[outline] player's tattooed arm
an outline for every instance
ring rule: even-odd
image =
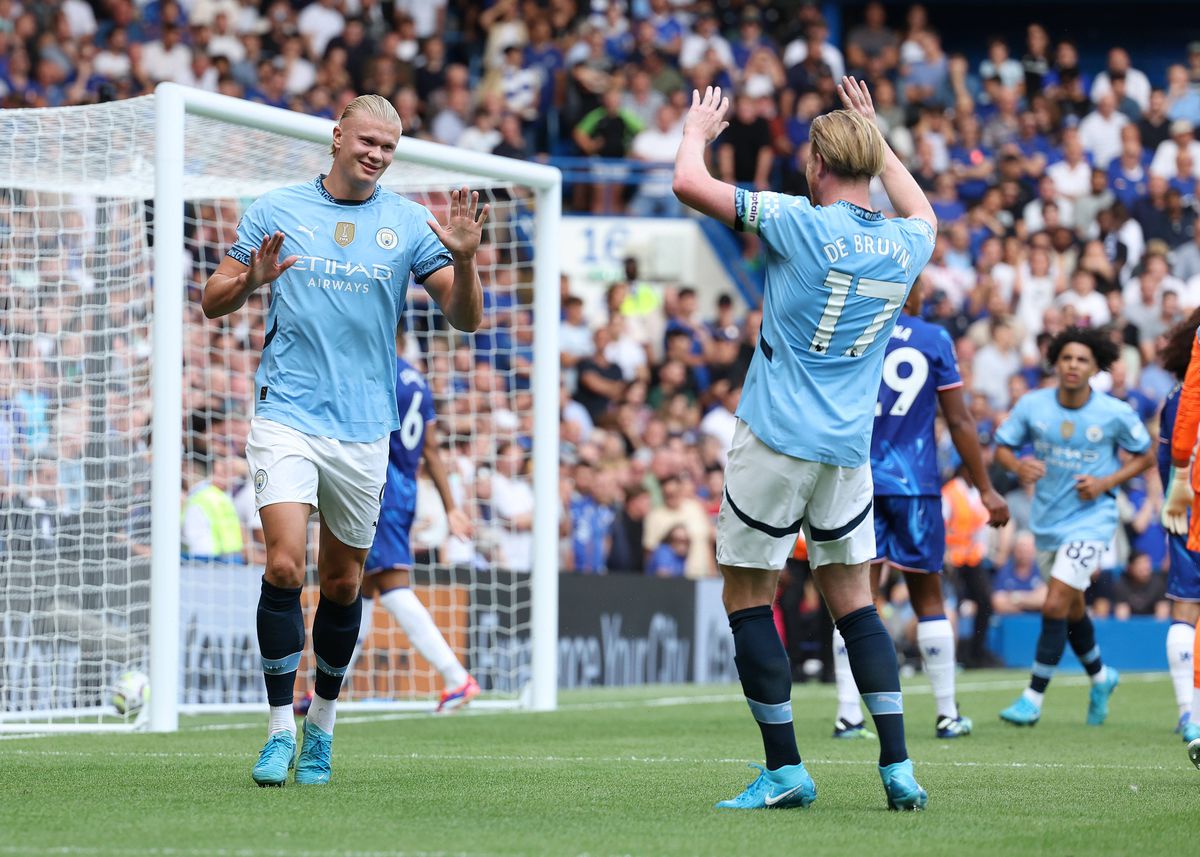
[[[682,141],[677,151],[673,181],[673,190],[678,199],[686,205],[733,228],[736,218],[734,185],[713,178],[705,161],[705,150],[729,125],[725,118],[729,108],[729,99],[722,97],[720,87],[708,87],[703,96],[697,91],[693,91],[692,104],[685,121]]]

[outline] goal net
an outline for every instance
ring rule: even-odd
[[[244,453],[270,290],[261,290],[233,315],[207,321],[199,307],[203,286],[233,241],[242,210],[259,195],[327,172],[330,122],[165,85],[153,96],[82,108],[4,111],[0,120],[0,509],[0,728],[174,728],[179,712],[261,708],[265,700],[255,633],[255,614],[265,553]],[[557,261],[555,257],[558,177],[549,169],[404,139],[383,184],[444,216],[450,188],[468,184],[492,207],[478,261],[485,294],[485,325],[469,336],[452,330],[419,285],[409,285],[404,355],[427,376],[438,414],[437,430],[453,493],[475,526],[471,539],[450,538],[442,503],[426,476],[420,479],[411,586],[465,667],[483,686],[482,704],[552,706],[556,592],[557,374]],[[431,706],[444,682],[377,602],[372,631],[344,686],[343,699],[360,703]],[[111,704],[113,686],[127,670],[151,675],[150,705],[120,717]],[[303,602],[309,628],[318,597],[314,519]],[[533,523],[506,505],[527,490],[536,502]],[[298,674],[297,693],[307,692],[313,667],[310,648]]]

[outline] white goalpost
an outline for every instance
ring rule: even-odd
[[[263,553],[252,507],[253,485],[244,463],[244,435],[253,411],[253,375],[263,343],[268,289],[227,318],[208,322],[199,310],[200,289],[234,236],[242,209],[267,190],[314,179],[328,168],[331,121],[164,83],[153,95],[99,106],[0,112],[0,516],[0,731],[177,729],[180,712],[262,710],[264,699],[253,620]],[[476,524],[472,540],[447,539],[440,500],[419,491],[412,586],[460,659],[485,690],[474,705],[553,709],[556,705],[558,562],[558,378],[560,173],[549,166],[469,152],[403,137],[383,184],[442,213],[452,186],[477,189],[493,209],[479,258],[485,293],[485,325],[468,336],[449,328],[420,286],[409,285],[405,356],[425,372],[438,409],[438,431],[456,499]],[[441,680],[377,605],[373,630],[342,691],[346,707],[431,707]],[[120,717],[110,703],[111,684],[128,669],[149,673],[150,697],[143,711]],[[229,498],[204,511],[226,527],[219,551],[187,525],[199,494],[215,485]],[[534,496],[531,526],[504,502],[520,484]],[[314,554],[303,601],[309,623],[315,604]],[[297,677],[301,693],[311,676],[311,652]]]

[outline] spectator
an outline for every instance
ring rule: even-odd
[[[1080,326],[1093,327],[1102,327],[1108,324],[1111,319],[1111,313],[1106,298],[1096,291],[1095,275],[1084,269],[1077,269],[1070,277],[1070,287],[1057,298],[1055,304],[1061,309],[1069,307],[1073,310],[1076,321]]]
[[[1143,553],[1135,553],[1130,556],[1126,569],[1113,584],[1113,617],[1123,621],[1133,616],[1153,616],[1161,620],[1168,618],[1170,609],[1165,597],[1166,589],[1165,574],[1155,573],[1151,566],[1150,557]]]
[[[580,121],[574,131],[575,142],[584,155],[591,157],[618,159],[627,156],[632,139],[642,130],[642,125],[635,115],[621,107],[622,94],[619,88],[611,87],[604,94],[601,106],[587,113]],[[592,211],[597,214],[611,212],[614,208],[614,184],[603,184],[592,188]]]
[[[886,72],[895,68],[898,62],[898,39],[896,33],[887,26],[885,6],[877,0],[873,0],[864,7],[863,23],[850,30],[847,39],[846,59],[851,69],[863,71],[868,69]]]
[[[616,515],[612,528],[612,539],[610,552],[607,561],[607,568],[612,572],[642,573],[645,567],[645,554],[643,549],[645,519],[651,508],[651,498],[649,492],[641,485],[634,485],[627,490],[623,507]]]
[[[574,295],[568,295],[563,302],[564,319],[560,324],[559,342],[560,346],[560,361],[563,372],[564,387],[573,395],[578,387],[578,363],[594,354],[594,341],[592,332],[584,317],[584,305],[582,299]]]
[[[572,555],[572,570],[580,573],[601,574],[607,571],[606,559],[609,554],[614,516],[612,509],[598,497],[598,478],[593,467],[585,462],[580,462],[574,469],[572,476],[574,490],[569,503]]]
[[[491,487],[491,510],[497,522],[504,525],[499,534],[498,566],[515,571],[528,572],[532,566],[532,534],[534,503],[532,487],[524,472],[525,468],[524,451],[514,442],[504,440],[496,450],[496,472],[490,475]]]
[[[1101,97],[1112,90],[1111,81],[1113,76],[1124,75],[1127,95],[1136,102],[1144,112],[1148,107],[1151,90],[1150,81],[1143,72],[1132,67],[1128,53],[1122,47],[1114,47],[1109,52],[1106,70],[1097,75],[1091,86],[1090,97],[1094,103],[1098,103]]]
[[[1047,589],[1037,565],[1036,549],[1032,532],[1022,531],[1017,535],[1010,560],[998,570],[993,585],[992,603],[995,614],[1004,615],[1019,613],[1040,613],[1046,594]]]
[[[1000,36],[992,36],[987,41],[987,56],[980,64],[979,75],[982,80],[998,79],[1001,86],[1008,90],[1024,84],[1025,72],[1021,63],[1010,57],[1008,45]]]
[[[710,10],[704,10],[697,16],[693,31],[683,38],[679,58],[679,66],[685,72],[690,72],[702,61],[712,62],[716,67],[730,72],[735,68],[734,57],[729,43],[720,33],[717,18]]]
[[[1086,194],[1091,187],[1091,168],[1085,157],[1083,145],[1076,130],[1068,128],[1063,132],[1063,159],[1047,168],[1046,173],[1054,182],[1060,195],[1072,200]]]
[[[575,397],[587,410],[593,422],[598,422],[615,404],[625,392],[626,386],[621,367],[611,362],[608,357],[607,348],[610,343],[610,333],[607,327],[598,327],[593,334],[593,349],[591,355],[582,359],[578,364],[578,386]]]
[[[729,126],[719,139],[717,150],[718,171],[724,181],[744,187],[759,189],[769,188],[769,175],[773,160],[770,131],[766,120],[758,115],[753,99],[745,95],[735,97],[734,110]]]
[[[1186,119],[1176,119],[1169,125],[1170,137],[1158,145],[1149,167],[1151,173],[1167,179],[1176,178],[1179,152],[1185,150],[1190,154],[1194,171],[1200,164],[1200,141],[1194,140],[1194,125]],[[1196,172],[1193,176],[1200,177]]]
[[[686,470],[681,473],[669,473],[660,479],[663,501],[662,505],[652,508],[645,518],[643,545],[648,554],[656,550],[665,540],[670,531],[677,526],[681,527],[689,537],[690,542],[685,563],[685,575],[693,580],[713,575],[713,547],[714,529],[707,512],[695,497],[691,477]]]
[[[1130,122],[1128,117],[1117,110],[1117,97],[1111,89],[1100,97],[1096,103],[1096,109],[1082,120],[1079,127],[1079,139],[1095,166],[1100,169],[1106,169],[1122,150],[1121,129]]]
[[[649,164],[667,165],[672,164],[682,138],[682,127],[673,106],[665,105],[658,109],[653,126],[641,131],[633,139],[631,153],[636,160]],[[673,169],[667,166],[663,166],[658,169],[647,170],[629,207],[629,214],[636,216],[679,216],[682,212],[682,206],[671,189]]]
[[[667,533],[663,540],[652,552],[647,562],[646,574],[659,577],[684,577],[691,540],[686,528],[682,526],[673,526]]]

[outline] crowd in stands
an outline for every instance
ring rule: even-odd
[[[1068,324],[1104,327],[1121,347],[1121,358],[1096,386],[1131,403],[1151,428],[1175,380],[1159,363],[1163,334],[1200,305],[1200,193],[1200,41],[1180,46],[1164,75],[1147,76],[1121,44],[1088,66],[1071,40],[1030,22],[1022,44],[994,38],[944,45],[933,13],[920,5],[850,9],[837,40],[814,3],[540,0],[449,3],[445,0],[189,0],[65,0],[59,4],[0,0],[0,102],[6,107],[61,106],[136,97],[163,79],[331,118],[358,92],[379,92],[394,101],[408,135],[515,158],[588,156],[599,165],[565,200],[574,210],[681,216],[665,169],[648,169],[629,187],[618,158],[659,165],[672,159],[691,88],[720,83],[733,97],[730,126],[711,150],[713,174],[740,185],[804,194],[810,120],[835,106],[838,76],[852,72],[872,87],[881,129],[929,195],[940,221],[936,249],[922,277],[926,315],[953,334],[973,416],[986,443],[1017,397],[1047,381],[1045,342]],[[609,285],[603,314],[590,314],[563,281],[560,502],[562,568],[579,573],[630,573],[697,578],[715,575],[713,541],[725,457],[743,376],[757,341],[759,310],[729,296],[703,307],[687,284],[647,281],[630,258],[623,277]],[[458,493],[483,526],[475,545],[450,541],[436,511],[424,504],[414,541],[434,561],[528,568],[531,559],[529,463],[531,399],[527,383],[533,318],[521,300],[521,261],[500,249],[484,265],[490,297],[483,331],[464,349],[442,351],[428,330],[411,339],[408,351],[432,377]],[[28,506],[87,457],[50,441],[75,414],[62,392],[87,343],[80,327],[52,312],[22,313],[22,284],[0,266],[4,359],[0,359],[0,462],[9,506]],[[258,558],[242,451],[253,369],[262,340],[261,301],[223,324],[207,323],[192,306],[186,335],[198,457],[184,490],[215,484],[239,512],[245,560]],[[1165,550],[1157,513],[1163,487],[1151,473],[1122,491],[1122,526],[1094,606],[1117,615],[1161,615]],[[959,520],[995,590],[990,607],[997,613],[1036,610],[1045,594],[1033,565],[1029,492],[997,469],[994,479],[1009,500],[1015,523],[999,533]],[[109,392],[133,450],[145,450],[148,403],[132,394],[132,381]],[[211,234],[190,236],[199,245],[228,246],[236,216],[216,213]],[[135,380],[147,337],[112,342]],[[7,240],[19,206],[8,196],[0,207],[0,240]],[[194,252],[192,285],[201,284],[216,257]],[[135,294],[113,304],[136,319],[145,309]],[[759,267],[759,246],[744,238],[744,266]],[[957,466],[947,437],[940,438],[948,481]],[[50,505],[79,498],[63,486]]]

